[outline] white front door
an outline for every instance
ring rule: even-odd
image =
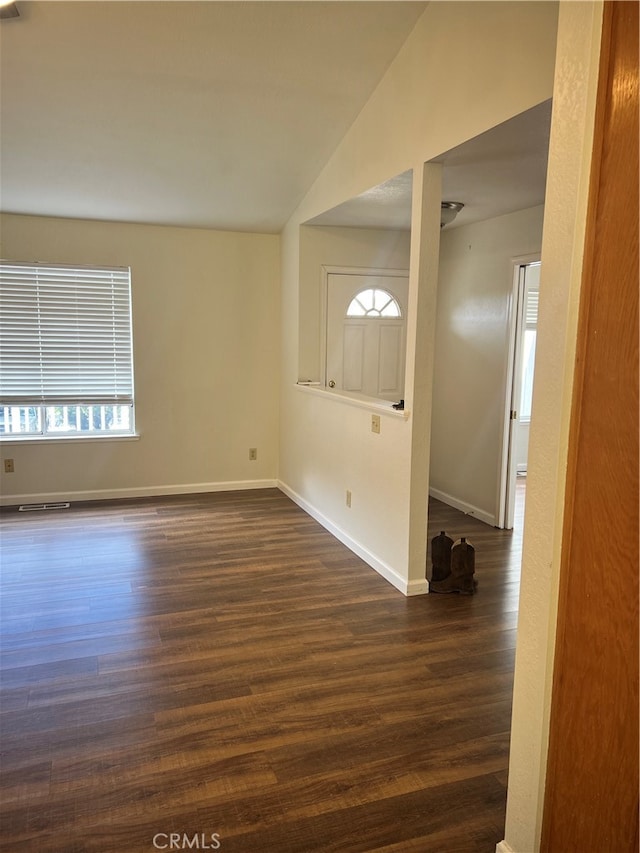
[[[406,313],[408,298],[408,274],[397,275],[330,273],[327,278],[327,318],[326,381],[330,387],[396,402],[404,397]]]

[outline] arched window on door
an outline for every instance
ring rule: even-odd
[[[401,318],[402,314],[400,307],[394,296],[385,290],[376,288],[368,288],[361,291],[353,297],[348,307],[346,317],[353,318],[369,317]]]

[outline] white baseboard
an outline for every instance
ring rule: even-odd
[[[369,565],[385,579],[406,596],[422,595],[428,592],[428,581],[424,579],[409,582],[398,574],[395,570],[330,520],[321,512],[286,484],[280,481],[277,487],[320,524],[337,539]]]
[[[429,492],[430,496],[464,513],[492,526],[497,526],[497,520],[496,516],[444,492],[434,488],[430,487]]]
[[[417,580],[409,581],[407,585],[407,591],[404,595],[411,596],[427,594],[429,591],[429,582],[426,578]]]
[[[278,484],[276,480],[266,480],[236,481],[230,481],[210,483],[180,484],[115,489],[89,490],[64,492],[11,495],[3,494],[0,498],[0,506],[10,506],[37,503],[70,502],[102,500],[110,500],[143,497],[150,497],[213,492],[275,488]]]
[[[503,840],[496,845],[496,853],[515,853],[512,847],[504,840]]]

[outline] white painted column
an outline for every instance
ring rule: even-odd
[[[411,429],[411,467],[408,557],[408,594],[419,594],[428,591],[426,576],[427,524],[431,422],[435,344],[436,303],[440,238],[441,186],[442,167],[438,164],[420,163],[413,171],[412,226],[410,257],[410,281],[407,338],[406,394],[405,407],[409,410]]]
[[[505,838],[497,847],[498,853],[538,853],[540,846],[544,798],[555,643],[569,429],[590,170],[603,4],[599,2],[568,2],[560,4],[554,95],[542,252],[541,289],[530,444],[515,677]]]

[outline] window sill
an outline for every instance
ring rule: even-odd
[[[31,443],[38,443],[57,444],[61,442],[86,443],[103,442],[138,441],[141,434],[137,434],[93,436],[74,436],[70,435],[62,436],[24,436],[20,437],[15,435],[0,437],[0,444],[3,446],[19,445]]]
[[[335,403],[349,405],[368,410],[382,413],[388,416],[408,420],[410,412],[406,410],[395,410],[392,403],[387,401],[334,389],[329,389],[320,385],[311,385],[304,383],[296,383],[295,388],[304,393],[330,400]]]

